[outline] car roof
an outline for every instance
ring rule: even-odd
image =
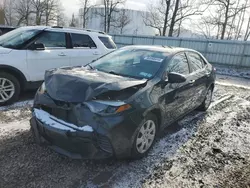
[[[1,25],[0,23],[0,30],[1,28],[6,29],[4,28],[9,29],[15,29],[15,27],[6,25]]]
[[[188,51],[199,53],[199,52],[196,51],[188,48],[184,48],[168,46],[161,45],[163,46],[157,45],[131,45],[133,46],[128,46],[122,47],[122,49],[126,49],[131,50],[135,49],[148,50],[163,52],[165,52],[169,54],[169,55],[173,55],[179,52]]]
[[[93,35],[102,36],[106,36],[106,37],[110,35],[108,35],[104,32],[96,30],[87,29],[79,28],[69,28],[54,26],[25,26],[21,28],[28,29],[35,29],[39,30],[56,31],[62,32],[77,33]]]

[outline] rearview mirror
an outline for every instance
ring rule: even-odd
[[[45,50],[45,48],[44,44],[40,43],[33,43],[30,47],[29,49],[31,50],[35,50],[40,51]]]
[[[171,83],[182,83],[186,81],[186,77],[183,75],[178,73],[170,72],[172,73],[168,73],[168,82]]]

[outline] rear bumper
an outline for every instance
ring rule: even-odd
[[[41,121],[34,115],[33,116],[30,121],[32,131],[36,142],[40,144],[46,144],[52,149],[59,153],[67,156],[74,159],[96,159],[109,158],[114,155],[112,147],[110,142],[106,136],[100,135],[94,131],[93,132],[89,132],[77,130],[72,131],[59,129],[52,127]]]

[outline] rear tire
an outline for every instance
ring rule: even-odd
[[[206,95],[206,96],[203,102],[199,108],[198,106],[198,110],[201,111],[206,111],[209,107],[212,101],[213,92],[213,88],[211,87],[210,87],[207,92]]]
[[[0,106],[7,105],[11,104],[17,101],[19,97],[20,93],[20,84],[16,77],[8,73],[4,72],[0,72]]]
[[[135,133],[132,150],[131,155],[132,158],[134,159],[138,159],[142,158],[147,155],[150,150],[154,144],[155,142],[156,137],[158,128],[158,124],[156,116],[152,114],[148,114],[142,121],[135,132]]]

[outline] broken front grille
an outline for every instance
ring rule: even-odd
[[[46,106],[42,106],[41,109],[47,112],[53,116],[68,123],[70,123],[76,125],[77,125],[77,120],[73,112],[71,111],[73,110],[69,110],[60,108],[51,108]]]

